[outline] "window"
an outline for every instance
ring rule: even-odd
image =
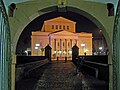
[[[56,29],[58,29],[58,25],[56,25]]]
[[[52,25],[52,29],[54,29],[54,25]]]
[[[60,24],[59,29],[62,29],[61,25]]]
[[[67,26],[67,30],[69,30],[69,26]]]
[[[15,10],[16,8],[16,4],[15,3],[11,3],[8,8],[8,13],[9,17],[13,17],[14,15]]]
[[[65,30],[65,26],[63,26],[64,31]]]
[[[111,3],[107,3],[108,15],[109,16],[114,16],[114,5]]]

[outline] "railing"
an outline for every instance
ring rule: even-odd
[[[92,86],[82,86],[82,90],[108,90],[108,88],[106,87],[102,87],[98,86],[100,87],[96,86],[98,87]]]
[[[11,90],[11,48],[10,44],[11,46],[10,35],[10,30],[8,22],[8,18],[6,12],[4,4],[2,0],[0,0],[0,90]]]
[[[34,74],[34,70],[35,70],[40,67],[50,62],[49,61],[48,59],[43,59],[45,60],[41,60],[28,63],[22,64],[16,66],[16,81],[18,81],[22,79],[24,77],[26,77],[31,76],[29,75],[33,72]]]

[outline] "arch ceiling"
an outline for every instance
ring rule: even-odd
[[[115,11],[116,13],[117,5],[119,0],[83,0],[86,1],[98,2],[103,3],[113,3],[115,7]],[[11,5],[9,4],[14,2],[15,3],[19,3],[28,1],[32,1],[30,0],[3,0],[6,6],[7,9],[8,5]],[[33,1],[35,0],[31,0]]]

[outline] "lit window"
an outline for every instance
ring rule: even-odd
[[[72,54],[72,51],[69,51],[69,54]]]
[[[82,47],[86,46],[84,45],[86,44],[81,44]]]
[[[35,49],[38,49],[38,47],[35,47]]]
[[[66,51],[63,51],[63,54],[66,54]]]
[[[40,44],[35,44],[36,46],[40,46]]]
[[[56,51],[53,52],[56,53]]]
[[[63,51],[59,51],[60,55],[62,52]]]

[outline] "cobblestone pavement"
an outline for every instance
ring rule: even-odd
[[[68,63],[60,62],[52,62],[52,63],[39,68],[35,71],[34,71],[30,74],[29,78],[26,78],[16,83],[16,90],[82,90],[81,87],[81,76],[80,74],[76,74],[75,66],[74,66],[72,62],[66,62]]]
[[[107,83],[105,81],[99,80],[95,78],[85,74],[79,73],[80,74],[76,74],[76,69],[72,62],[68,61],[70,62],[53,62],[38,68],[28,74],[30,75],[24,78],[18,82],[16,82],[16,90],[108,90]]]

